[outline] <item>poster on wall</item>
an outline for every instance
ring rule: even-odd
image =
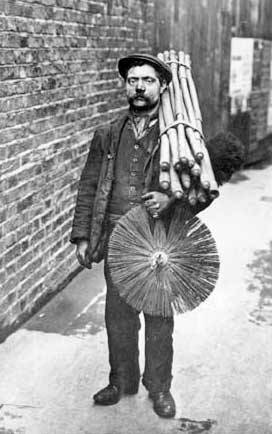
[[[272,133],[272,46],[271,44],[270,53],[270,83],[269,98],[268,105],[267,122],[267,133]]]
[[[239,111],[247,111],[247,103],[252,87],[253,65],[254,43],[254,38],[242,38],[234,37],[231,41],[231,51],[230,74],[229,93],[231,100],[231,114],[234,115]]]

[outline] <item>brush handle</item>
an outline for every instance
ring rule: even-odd
[[[161,135],[160,142],[160,168],[162,171],[169,170],[170,166],[170,146],[168,137],[166,133],[165,133]],[[165,129],[165,125],[162,111],[162,107],[160,105],[159,110],[159,121],[160,131],[164,131]]]

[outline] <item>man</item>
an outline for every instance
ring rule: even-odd
[[[124,394],[136,394],[139,386],[140,374],[138,358],[138,333],[140,326],[139,313],[120,298],[111,280],[107,259],[107,240],[118,219],[134,206],[143,203],[153,217],[161,216],[167,221],[175,202],[171,195],[159,190],[159,136],[158,111],[160,96],[172,78],[171,68],[155,57],[147,54],[134,54],[122,58],[118,64],[119,71],[124,80],[129,109],[126,115],[96,132],[92,141],[88,157],[80,179],[71,240],[77,244],[76,254],[80,265],[91,268],[91,262],[98,262],[104,257],[104,269],[107,288],[105,319],[108,338],[110,370],[109,385],[94,395],[94,402],[99,405],[109,405],[116,404]],[[145,314],[145,366],[142,381],[149,393],[149,397],[153,402],[154,411],[161,417],[175,417],[175,403],[170,391],[172,376],[172,368],[173,350],[172,346],[173,318],[162,318]],[[197,213],[201,209],[194,209],[193,214]],[[238,157],[237,167],[242,163]]]

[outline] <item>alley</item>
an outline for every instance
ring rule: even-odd
[[[174,375],[172,389],[177,405],[177,414],[174,420],[159,419],[153,411],[145,390],[142,385],[138,395],[125,398],[115,406],[100,408],[92,405],[92,395],[100,388],[106,385],[108,372],[106,335],[103,318],[105,286],[103,278],[102,265],[95,266],[93,270],[84,270],[69,285],[17,332],[8,337],[0,347],[0,434],[107,434],[192,433],[209,432],[213,434],[272,434],[271,410],[272,398],[272,284],[272,164],[247,169],[235,176],[232,182],[222,188],[220,198],[199,217],[208,224],[216,240],[221,259],[220,277],[215,290],[205,303],[193,312],[175,317],[174,354]],[[141,364],[143,367],[143,326],[141,332]]]

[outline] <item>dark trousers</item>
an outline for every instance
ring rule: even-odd
[[[138,386],[140,377],[138,339],[138,334],[140,327],[139,313],[122,300],[113,285],[110,276],[106,257],[105,262],[105,276],[107,285],[106,306],[105,318],[108,340],[110,369],[110,383],[117,385],[125,391]],[[173,318],[167,318],[152,316],[144,314],[145,320],[145,367],[142,381],[145,387],[152,393],[162,391],[169,391],[171,384],[172,376],[173,344],[172,340],[173,328]]]

